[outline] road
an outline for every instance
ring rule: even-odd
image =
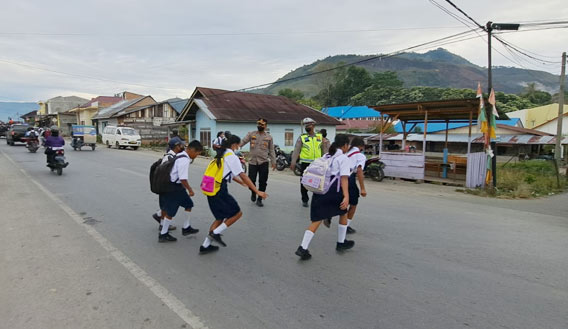
[[[275,173],[270,176],[268,187],[269,198],[262,209],[249,202],[249,191],[234,183],[230,188],[244,212],[243,218],[225,232],[224,239],[229,246],[214,254],[198,255],[198,249],[212,220],[205,196],[196,193],[192,225],[202,231],[195,236],[183,237],[179,229],[172,233],[179,240],[171,244],[157,244],[158,230],[150,214],[157,209],[157,197],[150,192],[147,175],[151,163],[160,157],[159,153],[101,148],[77,152],[67,149],[68,166],[62,176],[53,175],[45,166],[43,153],[31,154],[23,146],[9,147],[0,139],[0,152],[22,168],[30,178],[54,193],[53,207],[64,207],[83,219],[83,223],[61,218],[62,223],[92,229],[124,256],[122,264],[132,272],[141,270],[183,305],[176,313],[190,312],[190,320],[196,320],[208,328],[437,328],[568,328],[568,195],[560,195],[546,199],[526,201],[485,199],[455,192],[453,188],[395,181],[367,182],[369,197],[361,200],[354,226],[359,232],[351,237],[357,242],[353,249],[343,254],[335,253],[337,220],[329,230],[322,226],[309,247],[314,258],[306,262],[299,261],[294,253],[308,224],[309,209],[300,206],[298,179],[289,173]],[[196,191],[207,161],[199,159],[190,167],[190,183]],[[149,290],[147,282],[131,289]],[[182,226],[183,214],[177,216],[176,225]],[[134,274],[130,280],[145,280]]]

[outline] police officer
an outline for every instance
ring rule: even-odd
[[[272,164],[272,169],[276,170],[276,163],[273,139],[271,135],[265,132],[267,125],[267,120],[263,118],[259,118],[257,121],[257,131],[249,132],[242,140],[240,144],[240,148],[250,142],[249,165],[249,171],[248,175],[253,184],[256,184],[256,178],[258,173],[259,181],[258,190],[264,192],[266,191],[267,182],[269,170],[269,158]],[[251,197],[251,201],[256,203],[258,207],[263,207],[262,198],[258,198],[256,193],[252,192]]]
[[[323,137],[320,133],[315,133],[315,126],[316,122],[311,118],[303,118],[302,123],[306,132],[307,133],[301,135],[296,142],[291,161],[292,161],[290,168],[293,172],[299,157],[299,165],[302,172],[307,168],[310,163],[324,154],[325,148]],[[300,183],[302,203],[304,207],[308,207],[308,203],[309,199],[307,190]]]

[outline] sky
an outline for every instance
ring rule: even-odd
[[[388,53],[470,29],[437,7],[430,0],[363,0],[339,1],[335,0],[199,1],[98,0],[94,1],[26,0],[11,1],[0,0],[0,101],[37,101],[59,96],[75,95],[87,98],[118,93],[125,90],[154,97],[158,101],[173,97],[188,98],[196,86],[235,90],[271,82],[299,67],[329,56],[341,54],[356,54],[363,55]],[[568,21],[568,7],[564,0],[528,1],[452,0],[455,4],[482,25],[489,21],[502,22]],[[503,39],[553,64],[515,58],[496,42],[493,58],[493,65],[521,67],[560,74],[560,54],[568,48],[568,29],[523,31],[501,35]],[[449,44],[442,46],[480,66],[487,66],[487,41],[474,34],[474,39]],[[458,17],[464,17],[444,0],[435,0]]]

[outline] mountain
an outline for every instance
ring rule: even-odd
[[[417,86],[463,88],[476,89],[479,81],[485,86],[487,82],[487,69],[476,65],[461,57],[441,48],[423,54],[415,53],[405,53],[392,57],[368,61],[357,65],[371,72],[395,71],[403,82],[405,87],[413,87]],[[547,72],[509,67],[493,67],[493,85],[496,91],[501,91],[507,93],[519,94],[528,83],[535,83],[538,89],[552,93],[557,91],[560,77]],[[257,92],[271,94],[277,94],[280,89],[289,88],[302,90],[307,97],[313,96],[319,92],[318,81],[318,75],[275,84]],[[283,76],[279,81],[301,76],[307,74],[317,72],[313,69],[320,64],[333,65],[340,63],[349,63],[372,58],[373,56],[349,55],[338,55],[329,57],[301,67]]]
[[[9,116],[14,120],[21,120],[20,116],[35,110],[39,110],[39,105],[35,102],[0,102],[0,121],[8,121]]]

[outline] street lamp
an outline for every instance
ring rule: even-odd
[[[485,28],[488,34],[488,94],[492,93],[491,92],[492,86],[492,45],[491,47],[492,39],[492,34],[491,36],[493,30],[512,30],[516,31],[520,28],[520,24],[508,23],[495,23],[488,21]],[[492,173],[493,183],[492,181],[493,188],[496,188],[497,180],[496,178],[497,156],[496,142],[491,142],[491,147],[494,152],[494,155],[492,159]],[[486,109],[486,116],[488,119],[491,118],[492,113],[492,109],[488,106]]]

